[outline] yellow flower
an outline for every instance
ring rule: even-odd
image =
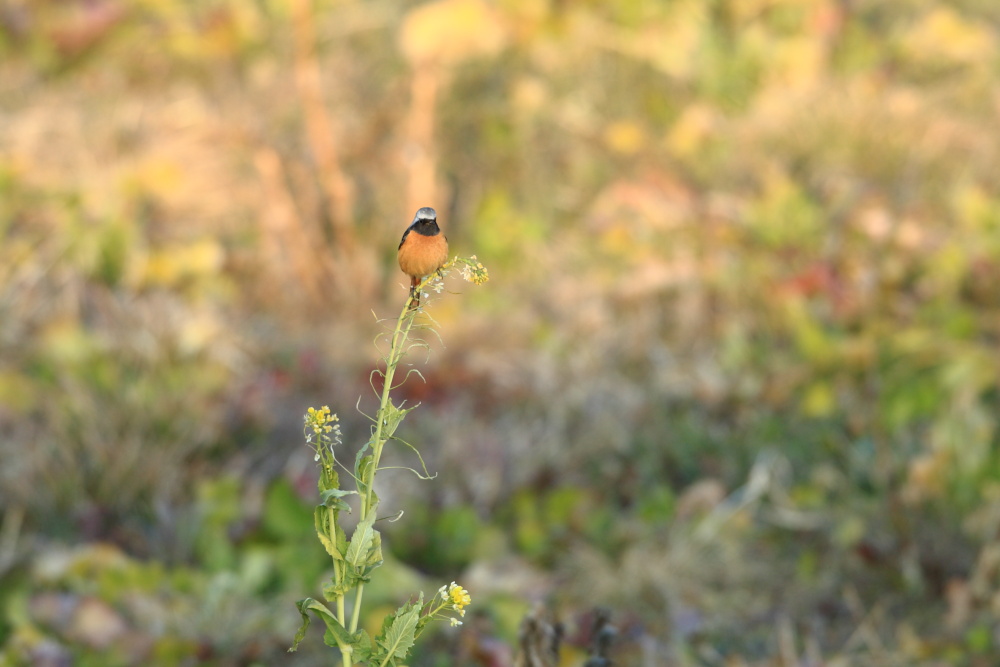
[[[464,280],[471,282],[477,285],[481,285],[489,280],[488,272],[484,265],[476,260],[474,255],[471,259],[463,260],[464,264],[460,270],[460,274]]]
[[[323,406],[320,410],[312,407],[308,408],[305,420],[308,427],[317,435],[334,432],[336,438],[339,440],[340,432],[339,426],[335,423],[339,421],[339,417],[335,414],[331,414],[329,406]]]
[[[458,585],[453,581],[447,592],[447,598],[451,603],[455,611],[462,611],[464,607],[471,604],[471,597],[467,591],[462,586]]]

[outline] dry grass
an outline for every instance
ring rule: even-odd
[[[404,393],[427,408],[407,438],[432,443],[429,463],[445,480],[416,532],[435,535],[437,512],[465,506],[490,524],[480,536],[497,563],[519,562],[527,598],[544,567],[555,606],[626,608],[637,639],[620,649],[630,664],[941,664],[991,655],[996,489],[998,304],[1000,216],[996,11],[990,3],[784,1],[765,3],[488,4],[459,0],[400,7],[386,3],[101,2],[0,3],[0,486],[6,521],[30,535],[115,539],[139,553],[171,534],[199,484],[231,471],[262,488],[281,476],[303,485],[298,416],[307,404],[339,405],[348,440],[364,427],[344,414],[366,388],[373,320],[406,294],[392,255],[402,229],[418,204],[437,207],[454,248],[482,257],[494,276],[487,291],[433,306],[447,338]],[[428,492],[401,474],[386,504]],[[768,470],[763,492],[751,480]]]

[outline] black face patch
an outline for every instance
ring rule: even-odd
[[[419,234],[426,236],[434,236],[440,233],[440,229],[436,221],[437,220],[422,220],[413,225],[412,229]]]

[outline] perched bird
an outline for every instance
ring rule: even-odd
[[[404,233],[399,244],[397,256],[399,265],[402,271],[411,278],[411,295],[423,277],[432,274],[445,264],[448,258],[448,242],[437,223],[435,209],[424,206],[417,211],[412,222]],[[419,294],[415,294],[415,303],[419,304]]]

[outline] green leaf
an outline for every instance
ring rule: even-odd
[[[338,511],[344,511],[351,512],[351,508],[342,498],[348,495],[356,494],[357,492],[353,490],[331,489],[327,489],[321,493],[321,506],[332,508]]]
[[[310,597],[297,602],[296,605],[302,617],[303,622],[295,636],[293,646],[288,650],[295,651],[303,639],[306,631],[310,624],[310,618],[308,612],[312,612],[325,622],[326,628],[324,635],[324,642],[331,647],[336,647],[353,654],[358,651],[365,655],[371,655],[371,638],[362,629],[352,634],[341,624],[330,610],[320,602]]]
[[[351,508],[346,502],[341,499],[337,498],[333,498],[325,503],[324,506],[332,508],[337,510],[338,512],[343,511],[351,512]]]
[[[358,567],[356,579],[361,582],[367,583],[371,580],[370,573],[383,564],[383,558],[381,544],[381,539],[379,531],[375,530],[373,536],[370,548],[364,562]]]
[[[365,461],[370,462],[373,457],[372,453],[366,456],[365,452],[369,450],[374,443],[374,433],[371,439],[358,451],[356,455],[354,472],[356,479],[363,480],[362,471]]]
[[[348,653],[352,656],[351,664],[356,664],[360,659],[357,657],[359,650],[366,655],[370,655],[371,639],[362,629],[352,634],[348,634],[346,630],[337,622],[334,626],[328,626],[324,636],[324,642],[329,646],[338,648],[343,652]]]
[[[422,593],[417,603],[407,603],[402,606],[384,620],[382,630],[376,641],[379,649],[378,654],[392,662],[404,659],[414,643],[416,630],[420,611],[423,605],[423,598]]]
[[[346,554],[348,546],[347,534],[339,524],[336,527],[336,546],[339,554]]]
[[[336,488],[332,488],[326,490],[321,493],[321,504],[328,506],[331,506],[331,499],[339,499],[349,495],[355,495],[357,492],[353,490],[347,490]]]
[[[363,663],[369,661],[373,654],[373,649],[371,637],[365,632],[359,631],[357,634],[357,640],[354,646],[354,652],[351,658],[357,663]]]
[[[373,463],[373,453],[366,456],[359,456],[356,460],[356,464],[355,468],[357,477],[362,480],[364,480],[366,474],[368,474]]]
[[[391,399],[387,404],[384,413],[379,415],[383,421],[382,433],[381,434],[384,440],[391,438],[396,429],[408,413],[418,406],[414,406],[406,409],[401,409],[392,404]]]
[[[306,598],[295,603],[302,617],[302,623],[295,635],[293,645],[289,650],[294,652],[303,639],[311,621],[308,612],[312,611],[325,623],[328,631],[335,637],[341,638],[344,645],[349,645],[353,643],[351,636],[327,607],[320,602],[312,598]]]
[[[370,512],[368,517],[358,524],[352,537],[345,556],[348,563],[356,568],[366,564],[376,532],[373,527],[374,519],[374,512]]]
[[[288,650],[289,652],[293,652],[297,650],[298,646],[304,638],[306,632],[311,622],[311,620],[307,613],[302,613],[300,607],[300,612],[302,616],[302,622],[295,635],[293,641],[293,645]]]
[[[324,642],[326,645],[334,648],[338,648],[339,646],[336,640],[336,637],[328,626],[323,636]]]
[[[321,467],[321,474],[318,483],[318,487],[321,494],[325,494],[331,491],[339,490],[339,475],[331,465],[325,465]]]
[[[359,494],[364,496],[368,489],[367,481],[370,469],[373,464],[373,455],[361,456],[362,451],[359,451],[355,466],[355,475],[358,481],[357,485]]]
[[[383,558],[381,544],[381,537],[379,531],[375,530],[372,542],[371,548],[369,551],[366,564],[369,571],[381,565],[383,561]]]
[[[339,584],[336,580],[331,580],[325,583],[322,589],[324,597],[329,601],[333,601],[345,595],[350,591],[354,589],[356,582],[356,578],[347,576]]]
[[[338,560],[343,560],[343,553],[331,537],[331,535],[337,535],[337,531],[343,532],[336,520],[337,510],[331,513],[327,507],[321,505],[314,508],[314,522],[317,536],[327,552],[332,557]]]
[[[327,553],[336,560],[343,560],[343,557],[337,549],[333,541],[326,535],[317,533],[317,536]]]

